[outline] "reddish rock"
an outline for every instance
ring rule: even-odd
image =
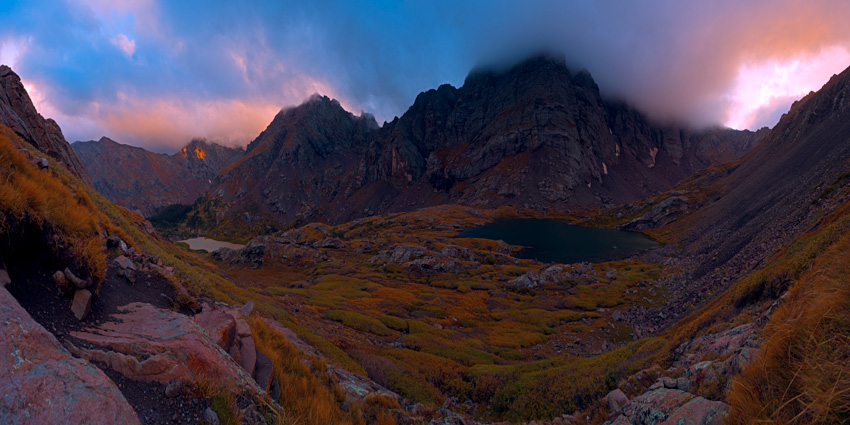
[[[70,333],[73,337],[95,346],[95,348],[82,348],[72,347],[75,353],[84,358],[104,362],[130,379],[147,382],[157,382],[165,384],[175,381],[190,383],[202,380],[216,388],[239,392],[248,391],[258,395],[261,391],[251,376],[247,374],[189,317],[172,311],[160,309],[144,303],[134,303],[118,308],[121,312],[111,316],[111,320],[84,331]]]
[[[241,365],[242,360],[241,353],[241,348],[237,342],[230,347],[228,353],[231,357],[236,363]]]
[[[68,282],[63,272],[61,271],[56,271],[52,276],[54,283],[57,287],[58,288],[63,289],[67,287],[68,286]]]
[[[243,318],[238,318],[236,321],[236,332],[239,337],[243,337],[250,336],[252,333],[249,324]]]
[[[248,375],[252,376],[254,375],[257,359],[257,353],[254,341],[252,337],[249,336],[241,338],[241,348],[240,352],[241,356],[241,365]]]
[[[253,312],[254,305],[253,301],[249,301],[239,309],[239,313],[244,317],[246,317],[251,314],[252,310]]]
[[[612,414],[617,412],[630,402],[628,398],[620,389],[615,389],[607,394],[604,399],[608,406],[609,410]]]
[[[662,425],[722,425],[730,409],[729,405],[722,402],[708,400],[701,397],[697,397],[676,410]]]
[[[70,423],[109,424],[139,424],[137,416],[113,382],[100,370],[85,360],[74,358],[61,346],[57,340],[31,317],[5,289],[0,288],[0,322],[5,323],[0,328],[0,417],[6,423],[25,425]]]
[[[4,269],[0,269],[0,286],[5,287],[11,284],[11,280],[9,276],[7,271]]]
[[[233,344],[236,331],[236,322],[232,316],[221,311],[217,310],[208,310],[194,316],[194,321],[221,347],[225,350],[229,350]]]
[[[125,269],[131,269],[135,270],[136,268],[132,260],[123,255],[117,257],[114,261],[121,267]]]
[[[75,293],[72,303],[71,309],[77,319],[82,321],[90,314],[91,310],[92,296],[91,292],[85,289],[78,289]]]

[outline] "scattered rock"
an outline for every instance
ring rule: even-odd
[[[0,269],[0,286],[5,287],[11,284],[11,280],[9,276],[7,271],[4,269]]]
[[[64,270],[64,274],[67,280],[74,284],[77,288],[81,289],[85,289],[91,286],[92,280],[89,278],[85,280],[81,279],[74,275],[70,269],[66,267]]]
[[[248,317],[246,316],[250,315],[253,310],[254,305],[253,301],[248,301],[241,309],[240,307],[239,313],[244,317]]]
[[[219,419],[217,415],[211,408],[207,408],[205,412],[204,413],[204,420],[210,425],[218,425],[220,424]]]
[[[731,407],[723,402],[707,400],[701,397],[697,397],[684,405],[671,414],[669,418],[662,425],[722,425]]]
[[[172,381],[167,384],[165,390],[165,396],[169,398],[174,398],[179,396],[182,394],[185,384],[179,381]]]
[[[625,405],[629,403],[628,397],[619,389],[615,389],[607,394],[604,399],[608,406],[610,412],[613,414],[617,412],[622,409]]]
[[[313,248],[323,248],[340,249],[345,247],[344,242],[338,238],[333,238],[329,237],[318,241],[313,244]]]
[[[59,343],[56,338],[35,321],[4,288],[0,288],[0,322],[5,323],[0,328],[0,408],[0,417],[4,423],[25,425],[70,423],[113,424],[139,424],[138,419],[135,412],[115,385],[102,371],[84,360],[72,357]]]
[[[645,393],[632,399],[630,403],[624,408],[613,418],[605,423],[610,425],[635,424],[647,425],[652,424],[659,424],[666,420],[676,410],[694,398],[691,394],[682,391],[669,389],[660,388]]]
[[[251,336],[252,333],[249,324],[244,319],[240,318],[236,320],[236,332],[239,337],[244,337]]]
[[[68,280],[67,280],[63,271],[56,271],[52,276],[54,283],[59,289],[64,290],[69,284]]]
[[[123,270],[123,274],[126,279],[130,284],[134,284],[136,282],[136,278],[135,273],[134,271],[130,269],[125,269],[127,270]]]
[[[83,321],[91,312],[92,293],[86,289],[78,289],[75,293],[72,303],[71,309],[77,319]]]
[[[123,255],[121,255],[114,259],[116,263],[124,269],[129,269],[136,270],[136,268],[132,260]]]

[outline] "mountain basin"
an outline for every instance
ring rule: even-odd
[[[479,238],[504,241],[509,244],[524,247],[520,252],[514,255],[519,258],[533,259],[543,262],[572,263],[583,262],[597,262],[621,260],[661,246],[662,244],[639,232],[578,226],[565,221],[550,219],[524,219],[502,218],[481,226],[464,229],[458,236],[464,238]]]
[[[179,241],[178,241],[189,245],[190,249],[195,250],[204,250],[208,252],[212,252],[220,248],[227,248],[235,250],[242,249],[245,245],[236,244],[224,241],[220,241],[204,237],[198,237]]]

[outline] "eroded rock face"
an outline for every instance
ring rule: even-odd
[[[97,424],[139,424],[137,416],[113,382],[99,369],[82,359],[73,358],[59,343],[56,339],[32,318],[4,288],[0,288],[0,349],[0,422],[14,424],[90,423]]]
[[[133,303],[120,308],[121,312],[112,316],[112,320],[81,332],[71,332],[73,337],[96,346],[92,348],[69,347],[77,355],[87,359],[105,363],[128,378],[134,380],[167,384],[173,381],[187,382],[204,381],[217,388],[228,389],[235,392],[249,391],[259,395],[260,389],[252,378],[241,369],[191,318],[175,312],[161,309],[142,303]]]
[[[37,111],[23,85],[19,76],[7,66],[3,65],[0,69],[0,123],[10,128],[23,139],[51,157],[57,160],[87,184],[92,185],[92,181],[82,161],[65,139],[58,125],[51,119],[45,119]]]

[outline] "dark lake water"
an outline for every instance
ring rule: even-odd
[[[652,248],[661,247],[660,243],[641,233],[610,229],[576,226],[563,221],[547,219],[500,219],[484,225],[463,230],[458,237],[480,238],[496,240],[502,240],[511,245],[518,245],[526,247],[516,256],[520,258],[535,259],[542,262],[573,263],[586,261],[591,262],[611,261],[627,258]]]

